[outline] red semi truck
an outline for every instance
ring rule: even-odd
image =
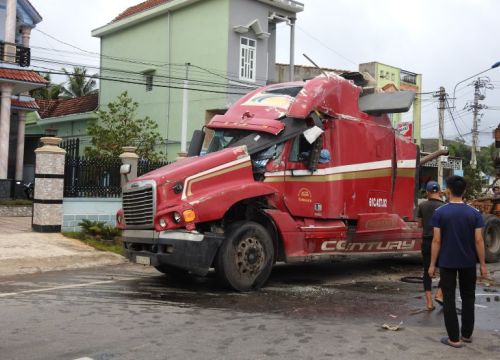
[[[212,267],[224,283],[239,291],[258,289],[267,281],[275,262],[302,262],[333,258],[337,255],[368,253],[406,253],[419,251],[421,234],[414,217],[418,179],[419,151],[417,146],[394,130],[387,114],[408,111],[416,94],[410,92],[378,93],[366,87],[367,83],[359,72],[341,76],[326,74],[307,81],[270,85],[251,92],[237,102],[223,115],[216,115],[207,126],[213,133],[206,154],[200,155],[205,132],[195,131],[189,150],[191,156],[132,180],[123,188],[123,209],[117,213],[117,224],[123,231],[125,253],[132,262],[153,266],[163,273],[182,271],[204,276]]]

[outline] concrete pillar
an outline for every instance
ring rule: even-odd
[[[8,164],[9,146],[10,125],[11,111],[11,107],[12,85],[6,83],[1,85],[1,91],[0,118],[0,180],[7,179]]]
[[[20,110],[19,114],[18,131],[17,147],[16,158],[16,162],[15,179],[20,181],[23,180],[23,164],[24,156],[25,134],[25,128],[26,112]],[[25,47],[29,47],[30,41],[31,28],[25,26],[21,28],[22,38],[22,45]],[[25,96],[30,96],[29,91],[21,94]]]
[[[32,230],[39,232],[60,232],[63,218],[63,200],[65,157],[66,151],[58,146],[63,139],[49,136],[41,138],[43,145],[35,150],[36,159],[35,174],[35,184],[33,206],[33,215]]]
[[[23,180],[23,164],[24,156],[25,134],[25,130],[26,112],[22,111],[19,111],[18,116],[18,135],[17,142],[16,161],[15,176],[15,180],[19,181]]]
[[[129,181],[137,178],[138,163],[139,157],[136,153],[137,147],[130,146],[122,147],[123,153],[119,156],[123,164],[130,164],[131,168],[130,173],[125,176],[121,176],[121,185],[122,187]]]
[[[3,60],[8,63],[14,63],[15,61],[16,46],[15,45],[16,21],[16,15],[17,11],[16,7],[17,3],[17,0],[6,0],[6,8],[4,36],[4,56]]]
[[[29,47],[30,43],[30,36],[32,28],[28,27],[24,26],[26,27],[22,27],[21,31],[22,37],[22,45],[25,47]]]
[[[16,6],[17,8],[17,0],[6,0],[6,4],[5,27],[5,42],[11,43],[15,43],[16,16],[17,11]]]

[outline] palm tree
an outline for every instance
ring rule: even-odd
[[[87,75],[87,70],[85,67],[81,67],[75,66],[72,72],[67,71],[65,68],[62,69],[66,75],[68,79],[66,86],[63,86],[62,91],[62,96],[66,98],[73,98],[87,95],[97,92],[95,79],[96,75]]]
[[[49,85],[45,87],[33,90],[30,93],[33,98],[40,99],[58,99],[61,95],[63,86],[60,84],[52,84],[50,74],[46,73],[39,73],[43,78],[49,82]]]

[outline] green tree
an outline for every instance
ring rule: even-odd
[[[96,111],[98,118],[90,123],[87,132],[92,138],[91,142],[95,148],[86,148],[86,155],[117,156],[122,153],[122,146],[136,146],[138,155],[142,158],[154,161],[160,160],[164,155],[160,152],[155,151],[155,145],[163,141],[157,130],[158,126],[157,123],[148,117],[142,118],[136,118],[136,112],[138,105],[125,91],[103,109]]]
[[[62,93],[63,97],[68,98],[72,98],[79,97],[91,94],[97,92],[97,84],[95,79],[96,75],[87,75],[87,69],[84,67],[79,67],[75,66],[72,72],[70,72],[64,68],[62,69],[66,75],[68,79],[66,85],[62,89]]]
[[[495,176],[495,169],[494,162],[496,151],[495,143],[493,143],[486,147],[482,147],[478,156],[477,157],[478,167],[487,175],[491,176]]]
[[[57,99],[61,96],[63,87],[62,84],[52,84],[50,74],[46,73],[39,73],[43,78],[49,82],[49,85],[44,87],[33,90],[30,93],[33,98],[40,99]]]
[[[456,140],[449,143],[448,144],[450,155],[461,158],[464,172],[464,177],[468,185],[464,197],[468,200],[481,196],[483,184],[481,178],[481,172],[488,174],[492,174],[493,170],[493,161],[488,149],[489,147],[481,149],[481,153],[477,157],[478,161],[478,165],[475,170],[470,166],[471,154],[471,148],[461,140]]]

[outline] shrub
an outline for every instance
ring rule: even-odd
[[[121,230],[114,227],[103,222],[94,221],[85,219],[78,224],[82,229],[82,234],[100,240],[106,240],[110,241],[113,240],[117,237],[121,236]]]

